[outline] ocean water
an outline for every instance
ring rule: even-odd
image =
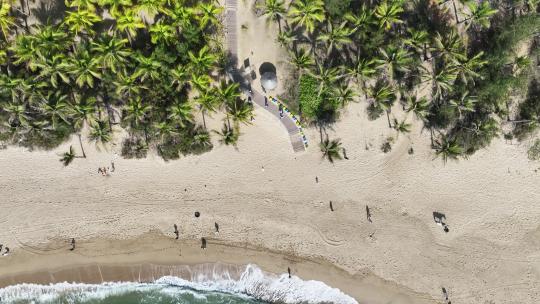
[[[248,265],[238,280],[232,279],[225,274],[220,274],[218,279],[201,276],[189,281],[178,277],[170,276],[162,277],[150,283],[116,282],[97,284],[63,283],[47,285],[25,284],[10,286],[0,289],[0,304],[7,304],[251,304],[274,303],[297,304],[358,304],[356,300],[337,289],[318,281],[305,281],[295,276],[289,278],[287,274],[273,275],[265,273],[254,265]]]

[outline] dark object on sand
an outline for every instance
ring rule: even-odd
[[[73,251],[75,248],[75,240],[73,237],[70,242],[71,246],[70,251]]]
[[[195,214],[194,214],[196,218],[200,217],[200,212],[196,211]]]
[[[178,229],[177,224],[174,224],[174,233],[176,236],[176,238],[174,239],[178,240],[179,238],[179,233]]]
[[[367,204],[366,207],[366,212],[367,220],[371,223],[372,223],[371,214],[370,210]]]
[[[320,182],[319,181],[318,176],[316,176],[315,179],[316,183]]]
[[[215,228],[216,232],[219,232],[219,226],[217,222],[215,222]]]
[[[264,98],[264,106],[267,107],[269,106],[268,101],[268,99],[265,95]]]
[[[346,150],[344,147],[342,150],[344,158],[344,159],[348,160],[349,159],[347,155]]]
[[[435,223],[443,227],[443,229],[447,234],[449,231],[449,229],[447,224],[446,223],[446,219],[445,214],[438,212],[433,212],[433,216]]]
[[[4,244],[0,244],[0,253],[2,251],[3,245]]]
[[[207,245],[207,242],[205,238],[201,238],[201,247],[202,249],[206,249]]]
[[[290,280],[291,277],[291,271],[290,267],[287,268],[288,272],[288,276]]]
[[[449,299],[447,290],[443,287],[442,288],[443,297],[447,304],[451,304],[451,301]]]
[[[332,201],[331,200],[329,203],[330,209],[333,213],[334,210]]]
[[[5,253],[2,255],[8,255],[10,251],[9,247],[6,246],[5,249]]]

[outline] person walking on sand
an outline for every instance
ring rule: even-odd
[[[73,251],[75,248],[75,239],[73,238],[71,238],[70,245],[71,243],[71,248],[68,250]]]
[[[179,233],[177,224],[174,224],[174,234],[176,235],[175,239],[178,240],[179,238]]]
[[[201,247],[202,249],[206,249],[207,245],[207,242],[205,238],[203,238],[205,237],[201,238]]]
[[[288,278],[291,279],[291,271],[290,267],[287,268],[288,274]]]
[[[219,226],[217,222],[215,222],[215,229],[216,233],[219,233]]]
[[[334,210],[332,201],[331,200],[329,203],[330,209],[333,213]]]
[[[370,210],[367,204],[366,207],[366,213],[367,219],[371,224],[372,222]]]
[[[264,98],[264,106],[267,107],[269,106],[268,101],[268,99],[265,95]]]

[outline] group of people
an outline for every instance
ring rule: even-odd
[[[2,256],[6,256],[9,255],[10,251],[9,247],[5,246],[4,248],[3,244],[0,244],[0,252]],[[4,251],[2,254],[2,249],[4,249]]]
[[[99,167],[97,172],[102,174],[102,176],[109,176],[110,174],[110,172],[114,172],[115,171],[115,167],[114,162],[111,162],[111,166],[109,167]]]

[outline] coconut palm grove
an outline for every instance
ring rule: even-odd
[[[241,123],[249,124],[253,108],[226,73],[233,62],[224,47],[223,2],[202,0],[86,0],[44,1],[33,4],[24,1],[0,0],[0,141],[8,145],[18,145],[33,149],[53,149],[74,135],[78,136],[84,158],[84,145],[92,143],[105,147],[116,136],[122,136],[122,157],[143,158],[152,149],[166,161],[192,153],[202,153],[212,149],[211,136],[218,136],[223,144],[235,145],[239,137]],[[304,124],[315,124],[322,128],[337,121],[349,102],[364,102],[370,119],[386,119],[389,127],[400,133],[409,133],[412,120],[420,120],[431,135],[433,152],[444,160],[463,158],[486,146],[496,137],[522,140],[534,135],[540,121],[538,70],[540,20],[538,0],[265,0],[257,0],[257,11],[280,31],[275,42],[288,51],[293,73],[287,94],[280,97],[291,109],[299,114]],[[321,136],[321,149],[328,160],[341,159],[339,140],[324,140]],[[222,111],[225,117],[222,130],[208,130],[205,116]],[[61,160],[67,164],[77,155],[71,147]],[[396,118],[391,110],[401,106],[408,115]]]

